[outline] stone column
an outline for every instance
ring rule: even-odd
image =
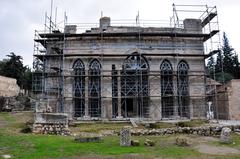
[[[122,114],[121,113],[121,76],[120,78],[121,74],[120,70],[116,71],[118,72],[117,83],[118,81],[118,87],[117,85],[118,89],[118,114],[117,118],[123,118]]]
[[[149,76],[149,86],[150,92],[149,90],[150,101],[149,106],[150,112],[149,117],[154,120],[161,120],[162,116],[161,99],[161,93],[160,80],[161,80],[159,75],[155,76]],[[150,66],[151,69],[151,67],[155,68],[152,66]],[[157,67],[156,65],[155,67]]]
[[[85,111],[84,109],[85,113],[83,117],[86,118],[90,118],[89,113],[88,97],[89,96],[88,89],[88,84],[89,86],[88,81],[89,77],[88,76],[88,70],[86,70],[85,73],[86,77],[85,75]]]
[[[173,107],[174,107],[173,110],[174,112],[173,113],[174,117],[179,117],[178,108],[178,92],[177,79],[177,75],[175,76],[174,74],[173,79],[173,96],[174,94],[173,101],[174,99],[173,104],[174,104]],[[177,72],[173,73],[176,74],[177,74]]]
[[[111,119],[112,117],[112,79],[110,78],[111,74],[111,71],[107,71],[109,72],[103,72],[101,78],[101,100],[102,98],[101,103],[102,103],[101,106],[101,117],[104,119]],[[107,70],[106,68],[105,70]]]

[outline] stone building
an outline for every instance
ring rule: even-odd
[[[214,104],[212,104],[215,118],[217,119],[232,120],[240,120],[240,96],[239,92],[240,86],[240,80],[238,79],[232,79],[232,80],[227,82],[225,85],[219,84],[217,84],[216,91],[214,92],[210,92],[213,94],[209,96],[212,97],[208,100]]]
[[[206,114],[205,87],[205,65],[204,42],[213,36],[217,31],[215,30],[209,33],[204,33],[202,30],[211,20],[209,16],[204,19],[184,19],[182,26],[161,27],[119,26],[112,26],[110,17],[101,17],[99,27],[92,28],[82,33],[78,33],[78,26],[74,25],[66,25],[64,31],[54,30],[48,33],[38,33],[38,38],[35,38],[35,42],[41,44],[45,49],[33,55],[40,64],[36,69],[42,70],[35,74],[34,81],[34,88],[39,96],[38,112],[42,112],[46,111],[66,113],[70,119],[79,120],[126,120],[130,118],[139,118],[147,120],[153,120],[189,118],[205,118]]]

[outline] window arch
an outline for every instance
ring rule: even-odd
[[[149,115],[149,87],[148,78],[149,66],[147,61],[145,57],[137,52],[134,52],[134,53],[130,55],[124,60],[121,81],[121,93],[122,97],[121,100],[123,113],[124,117],[148,117]]]
[[[75,110],[74,116],[76,117],[80,117],[84,116],[85,102],[85,68],[83,62],[79,59],[78,59],[74,62],[73,66],[74,78],[74,83],[73,87],[74,91],[74,112]]]
[[[172,67],[171,62],[165,59],[160,66],[161,76],[161,89],[162,113],[162,117],[164,118],[168,118],[174,115],[174,104],[173,99],[174,101],[173,94],[173,71]]]
[[[185,60],[181,60],[178,65],[177,70],[178,75],[177,78],[178,96],[178,101],[179,107],[178,112],[179,110],[179,115],[182,117],[190,117],[189,114],[190,114],[189,109],[189,86],[188,73],[189,67]]]
[[[149,68],[148,62],[147,61],[145,57],[136,52],[134,52],[134,53],[130,55],[124,60],[124,65],[123,63],[124,70],[148,70]]]
[[[101,117],[101,66],[100,62],[97,59],[93,59],[90,63],[89,68],[89,112],[91,117]]]

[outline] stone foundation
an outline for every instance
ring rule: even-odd
[[[35,122],[33,125],[33,133],[44,134],[64,135],[70,135],[70,132],[68,128],[68,119],[67,114],[61,113],[40,113],[40,112],[35,114]]]
[[[182,127],[172,128],[154,129],[131,129],[131,135],[136,136],[153,135],[163,135],[180,134],[190,134],[206,136],[216,136],[221,134],[221,131],[223,127],[227,127],[225,126],[209,126],[205,127]],[[239,132],[240,128],[240,125],[236,125],[234,126],[226,126],[228,127],[234,132]]]
[[[33,133],[43,134],[47,134],[62,135],[70,135],[70,132],[68,128],[68,125],[61,123],[35,123],[33,126]]]

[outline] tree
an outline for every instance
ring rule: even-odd
[[[224,31],[223,36],[223,45],[222,49],[223,53],[223,68],[224,72],[225,72],[229,73],[233,75],[233,71],[234,67],[233,62],[234,61],[233,52],[234,49],[230,47],[228,39]]]
[[[230,80],[234,78],[240,78],[240,66],[237,55],[233,48],[230,46],[229,41],[227,37],[225,31],[223,34],[223,47],[222,45],[221,51],[218,52],[215,65],[216,80],[223,83]],[[211,57],[208,62],[207,67],[208,70],[212,70],[212,61],[214,61],[214,59],[215,58]],[[212,78],[211,74],[210,77]]]
[[[213,56],[211,56],[208,60],[207,67],[207,71],[210,77],[210,78],[214,79],[214,73],[215,69],[214,71],[215,67],[215,62]]]
[[[22,60],[23,60],[21,56],[14,54],[16,53],[11,52],[8,56],[7,54],[8,59],[4,59],[1,61],[0,62],[0,74],[4,76],[14,78],[17,80],[17,84],[23,89],[30,90],[31,88],[31,70],[28,66],[24,66]]]

